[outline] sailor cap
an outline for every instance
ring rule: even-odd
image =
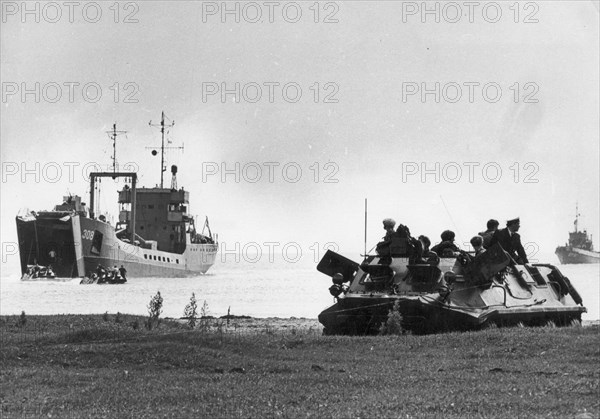
[[[506,225],[509,226],[515,224],[520,224],[520,218],[518,217],[513,219],[507,220]]]

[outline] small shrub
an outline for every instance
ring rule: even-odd
[[[117,312],[115,319],[115,323],[119,323],[119,324],[123,322],[123,320],[122,316],[120,312]]]
[[[109,320],[109,316],[107,310],[103,315],[103,317],[102,317],[105,322],[108,322]]]
[[[163,299],[159,290],[156,295],[152,297],[147,307],[148,309],[149,317],[147,322],[147,326],[148,330],[151,330],[155,324],[158,325],[160,321],[159,317],[162,312]]]
[[[135,330],[139,329],[140,324],[139,323],[139,319],[134,320],[136,321],[131,322],[131,326],[133,330]]]
[[[204,332],[205,331],[209,328],[209,315],[208,304],[206,300],[204,300],[203,304],[200,311],[201,317],[201,328]]]
[[[195,297],[195,293],[192,293],[192,297],[191,295],[190,301],[186,306],[184,312],[184,317],[188,319],[188,326],[192,329],[195,327],[197,314],[197,302]]]
[[[404,334],[404,330],[402,326],[402,316],[399,310],[399,301],[396,301],[392,309],[388,313],[386,322],[382,323],[378,332],[382,335],[399,335]]]
[[[24,311],[22,311],[16,323],[17,327],[22,328],[26,325],[27,321],[27,319],[26,315]]]

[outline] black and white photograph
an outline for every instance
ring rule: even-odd
[[[329,418],[600,418],[600,5],[599,0],[415,1],[354,0],[240,1],[154,0],[0,1],[0,141],[2,170],[0,188],[0,416],[8,418]]]

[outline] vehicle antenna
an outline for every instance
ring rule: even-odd
[[[465,243],[462,238],[458,230],[458,228],[450,212],[447,207],[442,195],[440,195],[440,198],[444,206],[453,225],[457,235],[459,238],[460,242],[464,244]]]
[[[114,174],[117,170],[116,149],[116,144],[117,136],[121,134],[125,134],[128,132],[126,131],[117,131],[116,122],[113,125],[113,127],[112,131],[106,131],[106,132],[109,136],[109,137],[113,142],[113,154],[111,158],[113,162],[113,172]]]
[[[367,255],[367,198],[365,198],[365,214],[364,233],[364,256],[366,259]]]

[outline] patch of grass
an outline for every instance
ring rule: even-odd
[[[130,325],[137,317],[123,314],[123,323],[104,322],[101,316],[30,316],[25,328],[16,328],[16,316],[0,323],[2,342],[0,357],[3,417],[27,416],[82,417],[306,417],[561,417],[571,417],[585,413],[595,418],[600,414],[599,393],[600,371],[600,327],[554,328],[499,328],[473,332],[420,336],[411,335],[362,337],[322,336],[315,332],[293,328],[282,333],[275,326],[258,328],[255,333],[242,334],[221,329],[190,330],[184,322],[162,321],[160,328],[134,330]],[[37,330],[37,338],[21,339],[27,332],[34,336]]]

